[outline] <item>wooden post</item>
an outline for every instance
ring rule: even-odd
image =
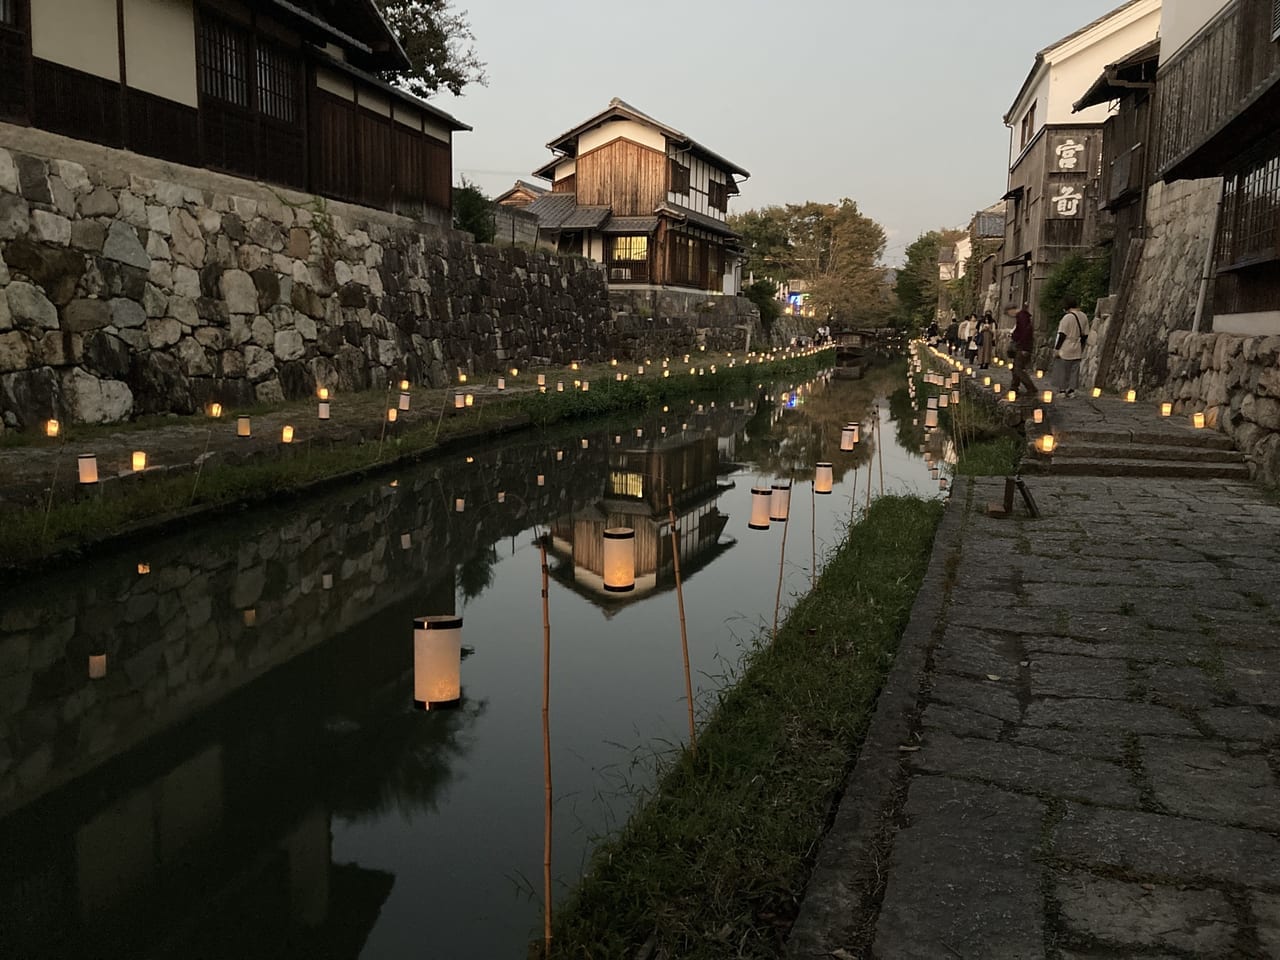
[[[783,533],[781,541],[779,573],[775,603],[772,637],[776,644],[781,594],[783,584],[785,563],[785,550],[788,530],[790,523],[789,519],[783,522]]]
[[[687,706],[691,753],[696,760],[697,754],[696,733],[686,621],[679,557],[679,541],[672,493],[668,490],[668,503],[673,555],[673,564],[678,606]]]
[[[816,588],[816,475],[814,480],[811,484],[811,589]]]

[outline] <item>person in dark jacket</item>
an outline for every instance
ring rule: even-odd
[[[1010,389],[1032,396],[1037,392],[1036,384],[1028,372],[1031,362],[1031,356],[1034,345],[1034,334],[1032,316],[1024,302],[1021,310],[1017,312],[1011,338],[1013,349],[1013,382]]]
[[[959,323],[957,318],[953,316],[950,323],[947,328],[945,337],[949,354],[955,356],[959,346]]]

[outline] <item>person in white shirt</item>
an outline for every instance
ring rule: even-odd
[[[1055,347],[1055,362],[1053,374],[1053,384],[1056,392],[1067,398],[1073,397],[1078,386],[1079,369],[1090,330],[1090,319],[1079,307],[1078,300],[1073,296],[1065,300],[1066,311],[1059,324]]]

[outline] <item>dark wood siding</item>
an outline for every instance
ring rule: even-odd
[[[553,188],[553,192],[560,193],[576,193],[576,175],[571,174],[554,182]]]
[[[30,76],[31,61],[29,27],[29,10],[27,0],[8,0],[5,17],[0,17],[0,120],[26,122],[29,118]]]
[[[134,89],[128,89],[127,144],[134,151],[172,161],[192,165],[200,165],[199,139],[199,115],[195,108]]]
[[[576,166],[577,198],[579,205],[609,205],[615,216],[650,216],[666,198],[667,160],[663,154],[632,141],[621,138],[578,157]]]

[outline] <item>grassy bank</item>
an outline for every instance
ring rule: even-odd
[[[962,387],[963,401],[958,407],[952,406],[939,410],[939,428],[955,440],[958,454],[955,471],[958,475],[975,476],[1006,476],[1017,472],[1025,447],[1024,439],[1015,427],[1016,418],[1011,420],[1010,408],[1001,405],[998,395],[976,387],[971,383]],[[920,417],[923,422],[925,400],[935,389],[926,386],[922,375],[915,375],[915,381]],[[952,374],[953,368],[940,364],[926,352],[923,358],[925,366],[943,374]],[[1009,370],[994,367],[991,372],[994,382],[1009,381]]]
[[[683,752],[618,837],[597,850],[589,873],[555,918],[554,956],[569,958],[634,957],[641,945],[652,944],[652,955],[687,958],[774,957],[793,918],[821,836],[862,737],[922,579],[943,507],[940,502],[887,496],[875,502],[825,568],[815,590],[797,604],[775,642],[751,654],[740,681],[726,692],[699,738],[697,759]]]
[[[37,507],[0,514],[0,571],[20,569],[129,533],[235,505],[247,505],[314,489],[317,485],[357,479],[402,463],[427,459],[464,439],[480,438],[517,429],[638,410],[707,393],[739,389],[765,379],[808,376],[831,361],[829,352],[809,357],[721,369],[713,376],[691,376],[686,373],[619,382],[599,380],[590,392],[512,394],[485,400],[472,416],[436,420],[434,416],[413,426],[403,425],[383,441],[322,444],[301,443],[270,459],[244,464],[213,460],[200,470],[177,471],[120,486],[107,495],[54,503],[50,511]],[[61,464],[63,480],[77,469],[73,457]],[[172,426],[172,419],[161,419],[156,426]],[[228,421],[241,411],[229,411]]]

